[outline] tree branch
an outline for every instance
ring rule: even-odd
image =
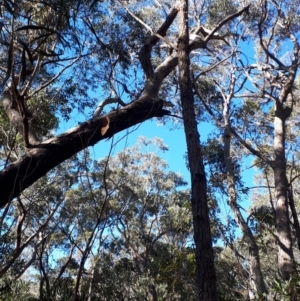
[[[163,109],[163,101],[158,101],[154,102],[151,98],[147,99],[143,98],[143,101],[137,101],[117,111],[113,111],[103,117],[91,119],[79,125],[54,138],[47,140],[40,144],[36,145],[32,149],[28,150],[27,154],[19,160],[13,163],[0,172],[1,193],[0,200],[0,207],[4,206],[14,198],[53,168],[85,148],[92,146],[101,140],[112,137],[116,133],[154,117],[162,117],[170,112]]]
[[[56,79],[60,77],[65,70],[66,70],[75,64],[81,57],[81,55],[80,55],[75,59],[71,62],[71,63],[60,70],[55,76],[45,83],[38,87],[32,92],[28,96],[27,94],[26,99],[28,99],[32,97],[40,91],[44,89],[51,84],[56,81]]]
[[[265,21],[267,17],[267,2],[266,0],[264,6],[262,9],[262,15],[260,20],[258,24],[259,39],[260,43],[261,46],[266,55],[270,58],[275,62],[281,67],[285,67],[283,63],[274,55],[271,53],[265,45],[263,37],[263,31],[262,26]]]
[[[173,8],[167,17],[165,21],[160,27],[157,31],[156,33],[146,24],[139,19],[130,12],[128,8],[125,7],[129,14],[133,17],[150,31],[153,35],[149,40],[141,49],[139,53],[139,58],[143,69],[145,73],[147,78],[151,76],[153,73],[153,68],[151,62],[151,55],[152,47],[156,44],[157,44],[160,39],[162,40],[168,45],[172,48],[176,49],[176,46],[175,46],[171,44],[163,38],[166,35],[167,31],[173,22],[176,16],[177,16],[178,10],[177,8]]]
[[[93,117],[99,117],[104,107],[108,104],[117,103],[123,107],[127,106],[126,105],[120,98],[116,97],[117,98],[108,98],[101,102],[99,104],[93,114]]]
[[[224,19],[219,23],[218,23],[212,31],[205,37],[205,41],[208,42],[214,35],[218,30],[222,28],[222,26],[239,16],[241,16],[244,12],[248,12],[249,10],[250,4],[245,7],[237,12],[229,16]]]
[[[165,61],[156,68],[150,81],[147,80],[142,96],[137,100],[122,108],[112,112],[102,117],[93,118],[70,130],[65,133],[36,145],[28,151],[26,155],[0,172],[1,193],[0,198],[0,208],[6,205],[14,198],[53,168],[85,148],[92,146],[101,140],[111,137],[116,133],[154,117],[162,117],[171,113],[163,108],[163,101],[157,98],[161,84],[166,77],[178,64],[178,52],[173,52]],[[159,41],[161,35],[165,34],[167,30],[177,15],[177,9],[174,8],[158,31],[160,34],[155,34],[149,42],[150,47]],[[59,75],[78,60],[80,56],[58,73],[59,74],[30,94],[27,98],[32,96],[40,90],[56,80]],[[205,47],[205,42],[200,42],[190,41],[189,51],[199,48]],[[223,24],[246,11],[246,7],[241,11],[228,17],[218,25],[216,31]]]
[[[262,153],[255,149],[242,138],[240,136],[233,128],[230,128],[230,131],[233,136],[251,153],[259,158],[264,162],[270,165],[271,167],[272,163],[272,162],[262,154]]]

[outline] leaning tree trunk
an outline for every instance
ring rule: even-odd
[[[233,88],[232,91],[224,100],[223,107],[224,105],[223,112],[224,126],[225,126],[223,139],[224,141],[224,158],[226,171],[229,205],[234,215],[235,220],[242,232],[249,246],[249,257],[248,261],[250,272],[250,280],[249,282],[250,286],[249,295],[250,299],[254,299],[256,294],[260,296],[267,293],[267,289],[265,284],[261,270],[260,261],[259,250],[252,232],[241,213],[240,208],[237,203],[236,189],[235,184],[234,168],[232,160],[231,151],[231,127],[229,111],[230,102],[233,92]]]
[[[216,277],[214,267],[214,263],[211,232],[210,231],[209,214],[206,189],[206,178],[204,170],[199,136],[194,108],[194,101],[190,76],[189,42],[188,23],[188,0],[182,2],[180,14],[180,25],[178,47],[179,82],[180,86],[182,110],[186,140],[187,142],[188,158],[191,177],[191,194],[194,234],[196,249],[197,283],[199,300],[217,300],[216,283]]]
[[[248,225],[245,221],[240,211],[240,208],[237,203],[237,202],[234,173],[234,169],[230,152],[231,144],[231,134],[229,117],[228,112],[228,106],[226,103],[224,106],[224,119],[225,123],[224,138],[224,157],[226,170],[227,182],[229,205],[234,215],[235,220],[237,223],[243,234],[243,235],[249,246],[249,257],[248,261],[250,272],[250,282],[249,280],[250,288],[249,295],[250,299],[255,299],[255,295],[257,294],[261,296],[265,293],[267,293],[267,289],[265,284],[261,270],[260,261],[259,250],[252,232]]]

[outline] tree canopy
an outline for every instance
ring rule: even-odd
[[[296,300],[300,290],[298,271],[300,243],[300,227],[298,218],[299,98],[299,1],[165,0],[136,1],[38,0],[3,0],[0,4],[0,165],[0,285],[0,299],[12,295],[18,300],[154,300]],[[179,127],[184,131],[187,145],[186,161],[190,174],[190,188],[180,174],[168,169],[167,164],[155,153],[168,149],[160,139],[150,140],[144,138],[135,146],[101,160],[96,160],[91,156],[89,147],[111,138],[117,133],[156,117],[166,127]],[[85,118],[81,123],[59,135],[54,133],[78,111]],[[207,140],[199,140],[205,125],[212,131]],[[251,165],[254,179],[245,181],[245,170]],[[144,150],[152,145],[156,150]]]

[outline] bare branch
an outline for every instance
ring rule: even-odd
[[[100,103],[99,104],[94,112],[93,116],[94,118],[100,116],[101,113],[104,107],[105,106],[109,104],[116,103],[117,103],[123,107],[127,106],[126,105],[120,98],[108,98],[106,99]]]
[[[214,37],[214,35],[218,30],[222,28],[222,26],[239,16],[240,16],[245,12],[247,13],[249,10],[250,4],[248,5],[239,11],[229,16],[224,19],[219,23],[215,26],[215,28],[205,37],[205,41],[207,42]]]
[[[55,76],[51,79],[42,85],[40,86],[36,89],[30,94],[27,97],[26,95],[26,99],[28,99],[32,97],[39,92],[44,89],[51,84],[58,78],[62,75],[63,72],[75,64],[81,57],[81,55],[80,55],[68,65],[66,66],[58,72],[56,76]]]
[[[169,14],[168,15],[165,21],[155,33],[153,31],[149,26],[139,19],[124,6],[127,10],[129,14],[133,17],[150,31],[153,35],[150,39],[141,49],[139,53],[139,58],[143,69],[146,75],[146,77],[150,77],[153,73],[153,68],[151,62],[151,52],[152,48],[160,39],[164,41],[167,45],[174,49],[178,49],[173,45],[169,42],[162,38],[166,35],[167,31],[173,22],[178,12],[178,8],[173,8]]]
[[[59,207],[63,199],[61,201],[57,203],[57,204],[43,224],[39,226],[35,233],[32,234],[22,245],[22,246],[17,249],[15,249],[15,251],[11,259],[7,262],[6,262],[5,266],[1,267],[0,273],[0,277],[4,275],[11,266],[20,255],[23,251],[31,242],[46,226],[52,218],[55,213]],[[37,247],[41,245],[45,238],[45,237],[35,246]],[[47,237],[51,234],[47,234],[46,237]]]
[[[154,32],[152,28],[135,15],[123,2],[119,1],[129,14],[138,22],[142,25],[148,30],[157,38],[163,41],[172,48],[177,50],[177,47],[168,41],[158,32]],[[173,8],[170,14],[167,19],[163,25],[164,26],[163,29],[168,29],[168,28],[171,24],[177,15],[178,9],[174,8]],[[172,19],[172,21],[168,26],[168,21],[169,23]]]
[[[27,83],[26,85],[20,93],[21,96],[27,95],[26,94],[30,88],[33,80],[35,76],[40,69],[41,65],[41,55],[38,55],[38,58],[34,69],[31,75],[30,79]]]
[[[20,247],[21,244],[22,230],[23,223],[25,219],[27,212],[20,198],[18,198],[18,208],[19,214],[17,222],[16,231],[16,235],[15,250],[18,251]]]
[[[260,44],[263,50],[269,58],[270,58],[275,62],[281,67],[285,67],[285,65],[274,55],[269,51],[264,42],[263,35],[263,31],[262,27],[267,17],[267,1],[265,1],[264,6],[263,8],[262,6],[262,15],[260,21],[258,25],[258,29]]]
[[[248,143],[242,138],[240,136],[233,128],[230,128],[230,131],[237,140],[252,154],[256,156],[271,166],[272,165],[272,161],[271,161],[266,157],[259,151],[255,149]]]
[[[195,79],[196,82],[200,76],[204,75],[209,72],[211,71],[220,65],[231,57],[233,57],[231,56],[235,53],[231,53],[231,54],[218,62],[214,64],[208,68],[203,71],[199,73]]]

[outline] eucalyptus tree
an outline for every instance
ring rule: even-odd
[[[246,81],[244,76],[235,71],[235,57],[226,62],[222,68],[216,68],[217,70],[221,69],[223,73],[221,77],[212,75],[208,79],[207,85],[211,88],[205,94],[201,88],[201,81],[194,86],[200,90],[196,90],[198,97],[202,100],[202,104],[206,107],[208,112],[211,112],[216,124],[220,129],[223,140],[222,146],[218,139],[210,140],[207,147],[211,153],[216,154],[220,151],[223,152],[223,157],[216,157],[216,163],[223,165],[226,181],[226,186],[225,190],[228,197],[228,204],[232,212],[236,222],[242,232],[243,236],[249,247],[249,256],[248,260],[249,272],[249,281],[250,285],[249,294],[250,299],[254,299],[256,295],[262,296],[267,293],[267,289],[263,277],[261,269],[259,250],[255,237],[247,221],[242,214],[241,209],[238,203],[239,195],[237,181],[240,181],[240,169],[238,165],[236,157],[240,157],[237,150],[233,150],[231,130],[232,128],[230,115],[233,113],[232,104],[236,91],[242,90]],[[213,114],[207,98],[209,94],[216,93],[218,98],[216,101],[222,104],[222,111],[220,111],[218,118]],[[216,148],[216,145],[221,146]],[[222,115],[222,122],[220,117]]]
[[[211,186],[219,187],[222,194],[226,194],[228,198],[228,203],[234,216],[236,222],[242,232],[244,240],[246,240],[249,247],[249,256],[246,264],[249,268],[249,296],[252,300],[258,295],[262,296],[267,293],[267,289],[263,277],[261,270],[260,263],[259,249],[252,231],[241,211],[241,207],[238,203],[239,196],[237,182],[240,178],[238,164],[236,159],[237,155],[232,148],[232,130],[231,117],[236,106],[234,99],[239,91],[244,90],[247,78],[237,67],[238,62],[241,58],[240,52],[244,41],[248,34],[244,23],[241,23],[237,20],[230,25],[229,31],[233,26],[236,34],[226,35],[226,45],[222,47],[223,51],[218,54],[217,62],[214,64],[200,67],[196,59],[192,60],[193,72],[193,87],[196,94],[196,98],[197,104],[200,108],[198,117],[201,121],[206,116],[210,116],[208,119],[213,121],[214,125],[218,128],[218,132],[213,140],[209,140],[205,150],[205,160],[208,165],[207,170],[211,170],[209,177]],[[221,17],[216,10],[219,3],[217,0],[212,6],[210,14],[209,23]],[[232,12],[234,8],[229,1],[227,4],[226,9]],[[214,172],[210,165],[215,165],[218,169]],[[222,136],[223,143],[219,139],[218,134]],[[215,45],[216,48],[221,46]],[[223,186],[224,181],[227,183]]]
[[[91,291],[94,297],[106,296],[107,300],[158,300],[162,299],[171,300],[197,300],[196,285],[194,278],[194,260],[189,260],[189,256],[194,259],[193,248],[188,246],[192,243],[192,225],[189,202],[189,191],[181,189],[185,183],[180,175],[166,170],[168,165],[156,155],[159,148],[166,149],[160,140],[156,140],[157,148],[155,152],[143,151],[140,145],[124,150],[115,157],[110,158],[107,167],[106,177],[107,187],[113,191],[110,195],[109,206],[115,210],[117,218],[114,226],[110,228],[110,238],[107,242],[107,249],[103,249],[98,253],[94,253],[91,272],[93,276],[91,283]],[[142,137],[142,142],[149,146],[149,140]],[[186,278],[187,272],[190,277]]]
[[[166,146],[158,138],[154,142],[142,137],[142,143],[132,148],[127,149],[116,156],[97,161],[93,161],[86,157],[89,163],[77,161],[80,167],[73,177],[65,180],[77,184],[65,193],[59,211],[60,215],[56,217],[56,231],[50,234],[37,259],[30,266],[31,280],[35,282],[31,289],[39,296],[39,300],[50,298],[55,300],[59,298],[91,300],[97,299],[108,300],[138,300],[145,298],[156,300],[163,298],[170,300],[197,300],[195,273],[195,258],[192,243],[192,224],[189,201],[189,191],[182,189],[186,184],[181,175],[167,170],[167,164],[157,154],[161,148],[166,150]],[[150,144],[155,144],[156,148],[153,152],[146,148]],[[32,271],[39,271],[38,275]]]
[[[274,1],[263,1],[259,7],[259,16],[256,23],[258,36],[257,44],[257,64],[250,65],[251,71],[245,70],[243,64],[242,67],[246,75],[256,90],[256,95],[259,95],[260,104],[263,110],[267,111],[271,103],[274,105],[270,112],[273,118],[273,147],[269,149],[269,153],[252,148],[250,144],[244,140],[242,142],[246,148],[255,155],[259,157],[264,163],[270,166],[274,174],[275,196],[276,224],[278,243],[278,269],[283,279],[288,279],[294,270],[294,260],[291,236],[288,201],[288,193],[286,139],[286,134],[287,122],[291,114],[296,103],[296,98],[293,89],[295,83],[295,79],[299,63],[299,29],[297,20],[288,16],[294,13],[295,3],[286,1],[279,4]],[[290,50],[286,50],[283,46],[282,41],[291,45]],[[254,142],[259,146],[262,145],[259,140]],[[253,69],[253,76],[249,75]]]
[[[292,142],[287,142],[287,135],[290,136],[289,132],[290,124],[294,124],[290,117],[296,105],[298,96],[295,82],[299,61],[299,30],[297,20],[293,13],[297,10],[295,2],[283,1],[279,3],[275,1],[252,1],[256,5],[250,6],[249,15],[244,21],[238,35],[232,39],[226,38],[232,47],[231,53],[236,59],[229,64],[229,53],[219,57],[220,63],[215,70],[208,69],[215,78],[220,78],[220,72],[227,73],[222,67],[231,69],[231,80],[217,81],[209,77],[204,81],[195,82],[195,88],[201,93],[200,98],[206,94],[206,101],[201,104],[214,118],[217,126],[223,118],[226,122],[224,140],[227,146],[227,158],[230,153],[228,147],[230,139],[236,145],[242,145],[248,153],[255,156],[262,162],[262,166],[270,167],[274,176],[274,206],[276,213],[276,225],[278,241],[278,269],[282,279],[288,280],[294,269],[294,263],[289,214],[289,203],[295,225],[299,230],[297,214],[290,189],[291,185],[288,180],[287,161],[291,159]],[[235,44],[241,39],[241,46],[246,39],[251,39],[256,61],[252,64],[248,61],[252,55],[246,52],[241,55],[239,45]],[[221,95],[210,87],[221,87]],[[199,71],[199,75],[208,73],[205,69]],[[246,29],[245,24],[251,24],[251,28]],[[232,107],[228,115],[228,105]],[[227,161],[227,169],[231,166]],[[232,98],[231,105],[227,102]],[[294,140],[295,148],[298,143]],[[221,99],[225,100],[222,106]],[[288,204],[288,195],[291,199]],[[194,77],[198,80],[197,73]],[[226,95],[225,91],[230,91]]]
[[[54,275],[52,267],[55,264],[51,257],[55,244],[58,244],[59,229],[58,225],[61,221],[62,207],[65,200],[64,195],[72,185],[65,177],[72,172],[73,163],[77,160],[65,162],[64,165],[52,170],[48,175],[37,182],[18,198],[16,203],[13,203],[1,211],[0,225],[1,237],[0,241],[1,247],[1,262],[0,267],[1,279],[4,293],[7,289],[8,294],[12,294],[11,290],[17,292],[18,287],[22,284],[21,278],[28,274],[28,270],[36,271],[40,274],[40,278],[36,283],[40,296],[44,295],[43,291],[46,290],[50,295],[50,280]],[[34,272],[33,280],[37,274]]]
[[[159,93],[166,90],[162,85],[167,77],[178,65],[178,55],[176,43],[177,30],[174,21],[178,12],[177,3],[172,8],[168,14],[166,10],[172,3],[167,2],[160,5],[154,4],[154,9],[147,5],[117,2],[112,3],[72,1],[66,3],[49,1],[39,3],[6,1],[2,6],[4,22],[2,30],[3,42],[6,47],[2,77],[9,75],[2,97],[4,106],[12,124],[23,137],[26,149],[26,155],[2,170],[0,175],[1,183],[5,183],[1,196],[1,206],[3,206],[55,166],[81,150],[115,134],[122,130],[153,117],[161,117],[170,113],[162,107],[171,104],[161,99]],[[104,101],[99,106],[101,110],[107,103],[127,104],[125,108],[112,111],[105,116],[93,118],[59,136],[45,140],[34,131],[33,120],[38,119],[31,116],[44,100],[48,99],[53,115],[61,110],[68,119],[71,108],[96,107],[95,99],[89,98],[86,92],[97,87],[104,88]],[[195,33],[190,41],[190,51],[205,47],[209,41],[223,39],[216,32],[226,23],[242,15],[246,8],[241,7],[236,13],[220,22],[209,34],[202,26],[197,26],[197,18],[194,18],[194,29]],[[198,3],[195,13],[205,17],[207,3]],[[150,13],[154,22],[149,26],[143,21]],[[64,75],[67,69],[73,71],[73,78]],[[145,80],[141,78],[137,58],[145,76]],[[111,14],[111,18],[106,18],[106,13]],[[32,97],[37,96],[37,104]],[[165,38],[169,29],[169,38]],[[153,27],[159,28],[155,33]],[[45,98],[42,93],[48,93]],[[119,21],[116,25],[115,18]]]
[[[22,137],[24,144],[24,156],[15,161],[11,156],[9,149],[2,145],[8,157],[3,159],[3,169],[0,173],[1,189],[0,206],[10,207],[10,201],[57,165],[83,149],[113,135],[122,130],[151,118],[171,115],[165,108],[173,105],[168,98],[172,93],[172,83],[177,83],[176,77],[169,76],[177,67],[180,53],[179,46],[177,22],[176,17],[180,10],[180,2],[142,2],[138,4],[134,1],[119,2],[59,1],[43,1],[34,3],[25,1],[5,1],[1,7],[4,21],[1,33],[7,51],[2,53],[4,65],[2,69],[2,82],[5,86],[2,95],[3,108],[17,135]],[[192,177],[201,178],[199,191],[193,190],[198,193],[198,202],[193,198],[193,205],[199,279],[199,297],[216,299],[211,240],[205,185],[199,142],[196,136],[189,147],[189,158],[194,157],[190,147],[193,143],[199,158],[194,158],[197,162],[190,162]],[[191,53],[201,60],[202,48],[207,55],[210,46],[221,45],[226,48],[226,37],[235,34],[226,26],[242,16],[250,8],[239,3],[233,3],[228,14],[222,15],[215,24],[211,21],[208,28],[203,27],[204,23],[210,21],[208,14],[209,1],[195,1],[194,6],[189,18],[191,36],[187,35],[184,42],[185,56]],[[89,106],[95,109],[93,118],[58,136],[51,138],[51,127],[39,135],[37,128],[40,124],[38,110],[42,108],[43,103],[50,114],[40,119],[51,119],[55,126],[59,110],[63,110],[63,117],[70,118],[70,108],[75,107],[80,110]],[[82,258],[76,284],[76,292],[80,286],[81,274],[93,235],[81,247]],[[88,97],[86,91],[101,87],[103,100],[96,108],[96,100]],[[104,106],[117,102],[117,109],[101,116]],[[206,278],[203,267],[208,262],[210,276]],[[180,78],[182,97],[184,98],[184,79]],[[189,110],[195,110],[191,100]],[[73,72],[73,78],[65,72]],[[200,222],[207,226],[200,228]]]
[[[116,258],[119,256],[120,248],[111,246],[120,244],[114,236],[115,231],[107,229],[112,226],[116,227],[121,220],[131,219],[128,224],[134,228],[133,220],[136,216],[131,213],[139,210],[140,206],[132,187],[139,191],[142,180],[148,189],[149,197],[155,199],[155,206],[143,211],[141,220],[150,218],[149,214],[160,214],[161,218],[153,229],[153,235],[158,235],[157,241],[169,232],[163,229],[161,235],[156,233],[159,223],[164,224],[165,228],[170,227],[173,223],[182,228],[181,232],[173,231],[174,235],[180,237],[180,243],[183,245],[190,235],[191,223],[186,214],[181,214],[181,218],[174,220],[167,215],[170,209],[189,212],[189,207],[180,208],[175,202],[184,202],[188,197],[188,192],[175,192],[176,187],[185,184],[181,177],[175,173],[163,174],[167,164],[153,154],[139,154],[140,148],[136,147],[110,160],[109,168],[107,159],[95,162],[86,154],[79,159],[67,162],[36,183],[23,194],[18,200],[18,210],[11,205],[1,216],[1,278],[10,280],[2,289],[10,294],[22,283],[18,280],[23,274],[32,280],[31,290],[38,300],[45,300],[51,298],[55,300],[60,296],[65,300],[76,299],[79,295],[83,298],[94,295],[93,290],[104,292],[101,288],[108,286],[107,281],[100,285],[97,280],[97,288],[94,283],[93,273],[99,266],[93,268],[90,275],[92,277],[90,281],[86,279],[87,271],[87,265],[93,265],[97,257],[102,262],[112,258],[114,267]],[[126,287],[119,287],[116,291],[126,293]],[[155,170],[150,170],[154,161]],[[175,194],[167,199],[169,193]],[[141,236],[136,236],[138,242]],[[134,237],[130,241],[134,241]]]
[[[276,212],[276,225],[278,240],[278,267],[284,280],[288,279],[291,273],[294,269],[293,255],[288,207],[288,186],[286,164],[286,122],[292,112],[295,101],[293,93],[293,88],[299,62],[299,43],[297,40],[298,29],[295,20],[288,20],[286,16],[285,8],[280,6],[276,3],[270,3],[264,2],[262,8],[262,13],[258,25],[259,38],[260,46],[263,52],[262,71],[266,84],[259,88],[264,97],[274,103],[274,140],[273,153],[271,158],[264,158],[266,163],[270,165],[274,173]],[[286,59],[272,53],[272,47],[278,44],[278,39],[292,42],[292,54]],[[265,26],[271,21],[271,28],[278,30],[278,34],[265,37]]]
[[[179,81],[183,120],[187,145],[188,160],[191,176],[191,196],[194,230],[194,236],[196,247],[197,281],[199,300],[217,300],[216,279],[213,254],[212,241],[209,219],[206,180],[200,143],[195,112],[194,102],[190,70],[189,45],[188,8],[188,1],[183,1],[181,7],[179,27],[178,52],[179,74]]]
[[[0,272],[2,277],[9,269],[15,272],[10,273],[13,279],[18,279],[36,259],[40,248],[54,231],[57,230],[55,221],[53,217],[58,214],[61,203],[61,199],[66,187],[58,187],[57,183],[50,184],[46,178],[36,184],[34,192],[29,189],[25,195],[19,197],[15,205],[1,212],[1,240],[2,246],[8,248],[11,246],[11,250],[2,253],[1,268]],[[51,173],[58,179],[62,175]],[[21,262],[21,268],[18,268],[18,262]]]

